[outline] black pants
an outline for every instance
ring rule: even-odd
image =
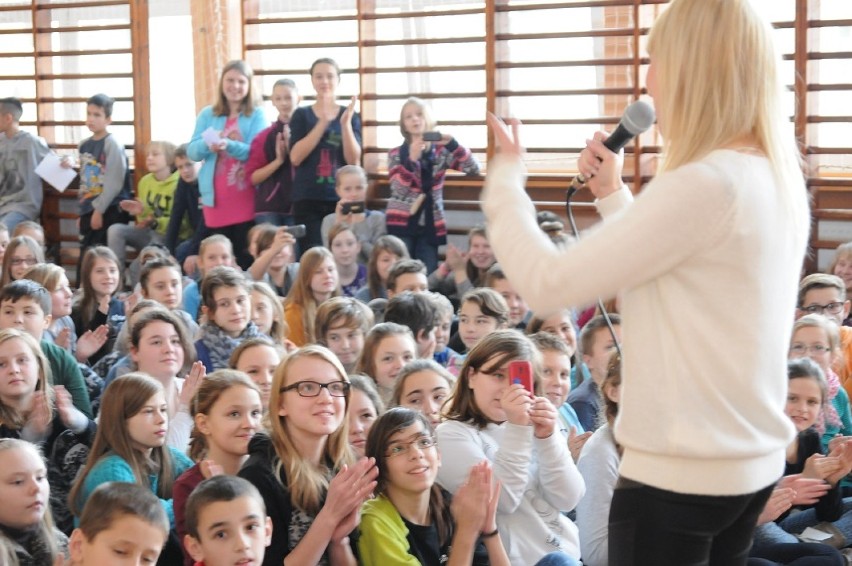
[[[129,215],[121,210],[117,205],[109,207],[103,215],[102,227],[96,231],[91,228],[92,211],[79,217],[79,234],[80,252],[77,265],[77,286],[81,286],[81,271],[82,261],[86,251],[93,246],[107,246],[107,229],[112,225],[116,223],[129,223],[130,219]]]
[[[742,566],[746,564],[757,519],[772,491],[772,485],[752,494],[736,496],[707,496],[682,494],[659,489],[620,477],[614,493],[609,517],[609,566],[705,566]]]
[[[248,252],[248,232],[256,223],[252,220],[246,222],[222,227],[212,228],[208,227],[208,231],[212,234],[221,234],[228,238],[232,243],[234,256],[237,263],[241,269],[246,270],[251,266],[253,259]]]
[[[293,211],[295,224],[304,224],[306,227],[306,233],[305,237],[299,240],[300,257],[309,248],[323,245],[321,229],[322,220],[326,216],[335,212],[336,206],[336,201],[305,200],[293,202]]]

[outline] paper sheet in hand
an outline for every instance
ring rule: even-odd
[[[202,132],[201,136],[203,140],[208,146],[218,144],[221,140],[219,133],[211,127],[209,127],[204,131]]]
[[[35,169],[35,173],[41,177],[41,178],[60,192],[65,190],[77,175],[77,172],[71,168],[64,168],[61,164],[62,160],[56,153],[48,153]]]

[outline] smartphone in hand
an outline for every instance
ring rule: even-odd
[[[357,214],[365,212],[365,201],[359,201],[357,202],[346,202],[341,205],[341,213],[345,215],[348,214]]]
[[[285,226],[286,231],[288,232],[296,238],[301,238],[305,237],[306,233],[306,226],[303,224],[299,224],[301,225]]]
[[[534,393],[534,382],[531,362],[527,360],[515,360],[510,362],[508,367],[510,383],[512,384],[519,383],[530,393]]]
[[[423,133],[422,140],[430,142],[437,142],[442,140],[442,136],[441,132],[437,131],[429,131]]]

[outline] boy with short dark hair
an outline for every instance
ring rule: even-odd
[[[203,481],[194,490],[187,501],[185,512],[187,534],[183,542],[186,549],[198,566],[228,566],[246,561],[252,564],[262,564],[266,547],[271,543],[272,521],[267,515],[263,499],[255,487],[243,478],[225,475],[218,475]],[[234,544],[234,540],[240,540],[242,544]],[[279,535],[285,537],[287,533]]]
[[[416,259],[401,259],[394,263],[389,271],[386,284],[388,299],[392,298],[393,296],[406,291],[415,292],[424,292],[428,291],[428,283],[425,264],[421,261]]]
[[[107,129],[112,120],[113,99],[105,94],[97,94],[87,100],[86,126],[92,132],[92,136],[83,140],[79,147],[80,184],[78,193],[79,207],[79,223],[80,259],[78,263],[77,280],[80,281],[80,263],[87,248],[97,245],[107,245],[107,230],[112,224],[129,221],[129,216],[120,210],[119,201],[131,198],[132,193],[127,158],[124,147]],[[72,166],[68,160],[62,163],[67,167]]]
[[[89,396],[80,368],[72,355],[67,350],[41,338],[51,321],[52,301],[50,293],[36,282],[26,279],[21,279],[8,284],[0,290],[0,329],[13,328],[26,332],[38,340],[50,366],[50,381],[52,385],[62,385],[71,394],[74,406],[89,418],[93,418]]]
[[[392,322],[406,326],[411,329],[418,347],[418,358],[432,359],[436,345],[435,336],[435,327],[438,320],[438,310],[430,295],[424,292],[417,293],[409,291],[405,291],[392,297],[388,301],[384,316],[384,322]]]
[[[589,370],[591,378],[584,381],[569,394],[567,401],[575,411],[581,424],[586,431],[595,431],[599,425],[599,410],[601,405],[600,388],[606,375],[611,354],[615,347],[615,343],[603,316],[596,316],[583,327],[579,339],[583,362]],[[619,315],[610,313],[609,317],[615,333],[619,341],[621,340],[621,320]]]
[[[20,129],[19,123],[23,110],[21,100],[9,97],[0,99],[0,156],[0,221],[11,233],[19,222],[30,220],[34,220],[40,216],[43,198],[43,187],[41,178],[35,172],[35,168],[50,151],[44,140]]]

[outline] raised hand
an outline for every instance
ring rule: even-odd
[[[815,478],[807,478],[800,474],[796,474],[783,477],[778,483],[776,487],[787,487],[792,488],[794,492],[793,505],[813,505],[832,488],[831,486],[821,479]]]
[[[487,122],[490,129],[494,135],[497,151],[502,154],[520,157],[523,153],[523,148],[520,142],[519,135],[521,122],[514,118],[502,120],[495,115],[489,112],[487,115]]]
[[[813,478],[823,480],[836,473],[841,470],[843,463],[839,457],[825,456],[821,454],[813,454],[806,460],[802,476],[808,478]]]
[[[83,362],[96,353],[107,342],[109,333],[109,326],[104,324],[96,328],[94,331],[90,330],[86,331],[83,335],[78,338],[77,343],[76,356],[78,360]]]
[[[511,384],[505,391],[501,399],[501,406],[507,416],[507,420],[512,424],[525,426],[530,424],[530,411],[533,401],[530,393],[519,384]]]
[[[556,426],[558,419],[557,411],[551,402],[546,397],[534,397],[530,410],[529,415],[530,420],[534,428],[534,434],[536,438],[542,439],[550,437],[556,430]]]
[[[466,529],[476,537],[480,533],[494,531],[493,527],[489,529],[486,523],[489,513],[489,507],[494,499],[491,482],[492,477],[490,465],[486,460],[475,465],[470,469],[467,480],[458,488],[453,496],[451,507],[451,512],[459,529]]]
[[[446,265],[453,271],[465,270],[468,258],[468,253],[464,252],[451,243],[446,246]]]
[[[222,466],[218,464],[214,461],[210,459],[204,459],[199,464],[199,468],[204,478],[208,479],[212,477],[220,475],[224,475],[224,470]]]
[[[332,538],[333,542],[347,536],[357,525],[360,517],[358,513],[362,504],[370,498],[377,484],[378,469],[373,458],[363,458],[351,466],[344,466],[330,482],[325,504],[320,512],[328,516],[332,523],[336,525]]]
[[[357,100],[356,96],[352,96],[349,104],[341,116],[340,121],[341,125],[346,125],[350,124],[353,116],[355,112],[355,107]]]
[[[201,361],[195,361],[191,367],[186,377],[181,390],[179,398],[180,405],[187,407],[191,410],[190,404],[202,381],[206,375],[206,369],[204,365]]]
[[[569,431],[568,444],[569,450],[575,463],[578,462],[582,449],[585,444],[592,435],[591,430],[578,435],[576,427],[571,426]]]

